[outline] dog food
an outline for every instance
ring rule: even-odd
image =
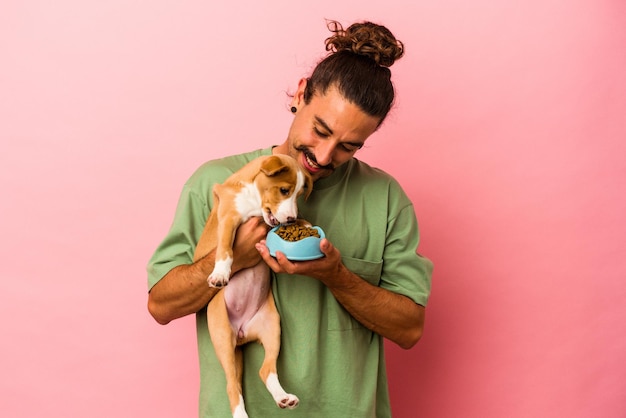
[[[276,234],[284,240],[287,241],[298,241],[305,238],[313,236],[319,238],[320,236],[318,230],[314,228],[293,224],[289,225],[283,225],[276,230]]]

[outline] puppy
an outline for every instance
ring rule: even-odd
[[[243,358],[239,346],[254,341],[261,342],[265,351],[265,358],[259,373],[268,390],[280,408],[295,408],[300,401],[296,396],[285,391],[278,380],[276,363],[280,349],[280,318],[275,305],[271,289],[269,268],[261,261],[254,267],[240,271],[230,278],[233,259],[232,248],[237,227],[251,217],[260,215],[269,226],[295,222],[297,217],[297,197],[306,192],[307,198],[312,189],[312,177],[292,158],[285,155],[272,155],[255,159],[233,174],[222,184],[215,185],[213,189],[214,205],[194,253],[194,261],[203,257],[215,248],[215,267],[207,280],[210,286],[222,289],[212,298],[207,308],[208,329],[218,358],[226,374],[227,390],[231,411],[234,418],[247,418],[242,391]]]

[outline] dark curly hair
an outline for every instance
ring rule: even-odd
[[[329,21],[326,26],[334,34],[325,40],[327,50],[331,53],[318,63],[308,80],[304,95],[305,102],[309,103],[313,95],[317,92],[325,94],[329,87],[335,87],[349,101],[355,104],[369,115],[380,118],[380,124],[384,119],[393,105],[395,94],[389,67],[404,54],[404,46],[386,27],[370,22],[354,23],[345,30],[338,21]]]

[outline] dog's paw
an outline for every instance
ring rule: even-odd
[[[233,418],[249,418],[249,417],[243,405],[244,404],[239,404],[233,412]]]
[[[207,280],[210,287],[220,288],[224,287],[228,284],[230,276],[232,262],[232,258],[228,258],[225,260],[217,261],[214,268],[212,272],[209,276]]]
[[[292,394],[285,394],[285,395],[276,400],[278,406],[282,409],[293,409],[298,406],[299,402],[299,401],[298,397]]]
[[[229,281],[229,277],[226,275],[221,274],[213,272],[208,278],[207,281],[210,287],[218,288],[222,288],[226,286],[227,285]]]

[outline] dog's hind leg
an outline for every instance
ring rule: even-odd
[[[292,409],[298,406],[299,400],[297,396],[287,393],[281,385],[278,379],[276,364],[280,349],[280,318],[275,306],[271,291],[270,291],[267,302],[257,314],[256,320],[258,325],[256,332],[259,342],[263,345],[265,352],[265,357],[259,373],[261,379],[279,407]]]
[[[243,399],[242,388],[243,359],[241,349],[236,347],[236,336],[231,327],[228,316],[225,309],[223,309],[223,291],[220,291],[211,301],[207,309],[207,316],[209,332],[215,351],[217,357],[224,371],[226,379],[226,388],[231,411],[233,418],[248,418]]]
[[[232,406],[232,401],[231,404],[231,409],[233,413],[233,418],[248,418],[247,411],[246,413],[242,391],[243,362],[243,353],[241,347],[235,347],[235,358],[236,380],[239,384],[238,388],[239,392],[239,402],[233,411]]]

